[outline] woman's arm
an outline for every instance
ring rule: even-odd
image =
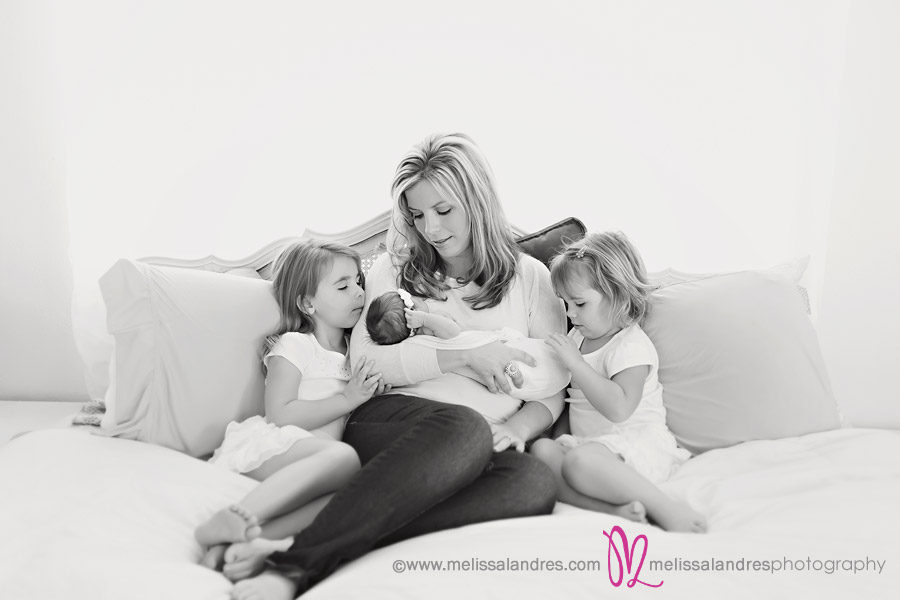
[[[503,369],[511,361],[519,361],[534,366],[534,359],[523,351],[509,347],[499,342],[495,342],[469,350],[437,350],[413,344],[408,340],[392,345],[379,345],[372,341],[365,326],[365,318],[371,300],[397,287],[397,279],[389,255],[385,253],[377,259],[368,273],[366,281],[366,303],[361,316],[352,332],[350,349],[351,363],[355,364],[359,357],[365,356],[374,361],[376,371],[381,372],[385,383],[394,386],[406,385],[434,378],[467,366],[477,373],[492,393],[501,389],[507,392],[511,390]]]
[[[523,263],[521,271],[525,281],[527,299],[529,328],[528,337],[539,339],[544,339],[552,333],[566,333],[566,316],[563,302],[556,294],[552,286],[548,269],[539,260],[526,255],[521,258]]]
[[[538,260],[527,255],[522,257],[522,271],[526,286],[529,326],[528,337],[542,340],[555,333],[566,333],[566,319],[563,301],[556,294],[552,287],[549,270]],[[564,407],[565,390],[561,390],[557,393],[542,400],[533,401],[544,405],[551,415],[551,421],[533,434],[532,438],[552,425],[560,416]]]
[[[529,324],[528,337],[539,339],[565,331],[565,314],[562,303],[553,291],[548,270],[542,263],[529,256],[521,256],[520,275],[524,278]],[[519,411],[514,414],[504,423],[492,427],[494,435],[494,450],[498,452],[513,446],[517,451],[524,451],[524,443],[536,437],[552,425],[559,417],[564,407],[564,389],[550,397],[525,403]]]
[[[554,419],[548,408],[542,403],[537,401],[528,402],[504,423],[492,427],[494,446],[494,451],[499,452],[511,447],[520,452],[524,451],[524,443],[538,436],[552,424]]]

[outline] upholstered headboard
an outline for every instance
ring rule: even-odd
[[[272,242],[246,258],[235,260],[226,260],[213,255],[194,260],[162,257],[146,257],[139,260],[146,263],[163,266],[198,269],[221,273],[240,274],[254,276],[253,272],[263,279],[271,279],[273,262],[282,250],[291,243],[305,239],[316,239],[334,241],[354,248],[362,257],[363,269],[366,273],[378,256],[386,251],[386,235],[390,220],[390,210],[385,212],[346,232],[334,234],[324,234],[306,229],[300,236],[283,238]],[[585,226],[580,220],[570,217],[534,233],[526,234],[516,226],[512,228],[523,251],[546,263],[566,242],[576,240],[585,235]]]
[[[274,241],[247,257],[235,260],[228,260],[212,255],[198,259],[185,259],[162,257],[146,257],[139,260],[153,265],[196,269],[222,273],[247,274],[254,270],[262,279],[271,279],[273,263],[283,249],[294,242],[306,239],[314,239],[334,241],[354,248],[363,257],[363,267],[366,272],[377,257],[386,250],[385,240],[390,218],[390,211],[386,211],[354,228],[341,233],[326,234],[306,229],[301,235],[283,238]]]

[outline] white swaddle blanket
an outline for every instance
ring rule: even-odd
[[[454,338],[444,339],[428,335],[414,335],[407,340],[425,347],[441,350],[462,350],[476,348],[497,341],[501,341],[512,347],[528,353],[536,360],[537,365],[533,367],[517,361],[513,362],[521,370],[524,380],[523,387],[517,388],[511,384],[512,391],[510,395],[518,400],[529,401],[543,399],[554,394],[567,387],[571,378],[570,373],[543,340],[525,337],[521,332],[511,328],[505,328],[495,331],[480,331],[474,330],[464,331]],[[468,367],[456,372],[479,382],[480,378]]]

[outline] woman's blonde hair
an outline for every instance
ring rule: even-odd
[[[642,320],[649,308],[649,295],[655,288],[648,281],[645,267],[639,253],[629,239],[622,232],[604,232],[592,234],[570,244],[559,254],[552,259],[550,268],[552,284],[557,293],[563,292],[570,297],[574,295],[569,283],[576,278],[582,279],[609,300],[612,306],[612,318],[617,326],[624,327]]]
[[[462,208],[468,219],[468,231],[475,261],[469,273],[457,279],[460,284],[475,282],[481,290],[463,299],[476,310],[496,306],[506,294],[515,276],[519,251],[497,195],[492,172],[483,154],[468,135],[456,134],[432,134],[413,148],[400,162],[391,187],[393,210],[388,235],[388,248],[396,264],[400,265],[399,287],[409,290],[413,295],[443,300],[449,287],[443,280],[447,267],[437,251],[416,229],[406,196],[408,190],[422,181],[428,181],[443,199]]]
[[[357,266],[361,286],[364,287],[364,277],[359,254],[349,247],[332,242],[312,240],[305,240],[292,244],[284,249],[274,263],[272,289],[279,308],[280,322],[276,332],[268,336],[263,348],[264,355],[270,350],[281,335],[288,332],[310,333],[314,331],[315,323],[312,316],[303,309],[301,300],[315,295],[322,278],[326,276],[336,256],[343,256],[353,259]]]

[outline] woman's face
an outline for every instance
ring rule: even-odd
[[[469,220],[461,205],[444,200],[429,181],[422,180],[406,191],[405,196],[416,228],[420,233],[436,250],[441,257],[450,267],[450,276],[462,276],[473,265],[473,259],[469,226]]]

